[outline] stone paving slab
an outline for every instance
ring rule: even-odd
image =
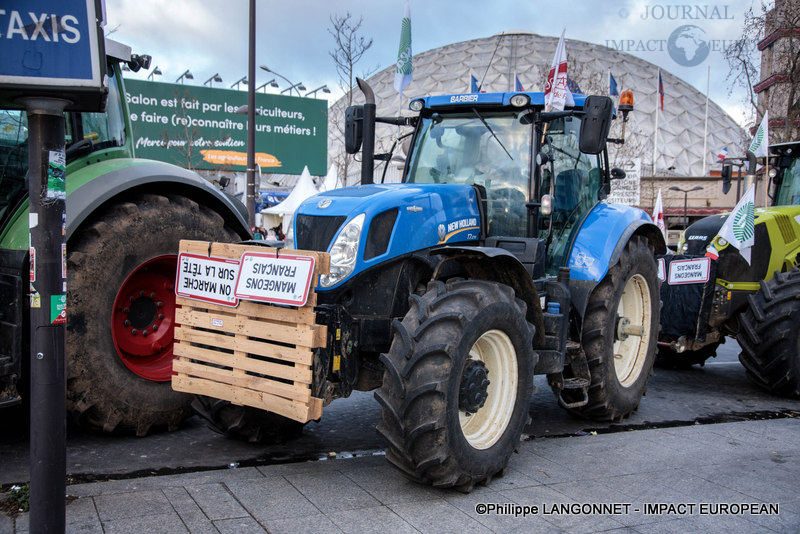
[[[145,533],[358,533],[496,533],[605,532],[643,534],[698,532],[718,533],[800,533],[800,499],[796,488],[800,475],[800,425],[796,419],[777,419],[556,438],[541,438],[524,442],[519,453],[512,455],[506,475],[468,494],[422,486],[409,481],[379,456],[212,471],[72,485],[66,489],[73,498],[67,505],[66,531],[72,533],[140,534]],[[29,526],[28,513],[11,518],[0,515],[0,534],[27,533]],[[750,514],[744,506],[760,511],[777,509],[779,513]]]

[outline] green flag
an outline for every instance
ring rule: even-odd
[[[394,84],[395,89],[402,95],[403,89],[413,80],[411,38],[410,6],[407,0],[405,4],[404,15],[402,20],[400,40]]]

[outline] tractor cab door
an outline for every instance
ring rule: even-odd
[[[548,274],[556,274],[560,266],[566,265],[573,236],[584,218],[599,200],[599,193],[603,185],[604,170],[601,154],[591,155],[582,153],[579,148],[580,118],[575,116],[560,118],[550,122],[547,131],[546,141],[540,149],[552,159],[542,171],[542,193],[550,194],[553,198],[553,213],[550,220],[542,218],[538,236],[545,238],[550,234],[547,267]]]

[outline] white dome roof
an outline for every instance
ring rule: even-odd
[[[481,89],[488,92],[513,90],[515,74],[527,91],[541,91],[559,39],[516,30],[489,37],[456,43],[421,53],[413,56],[414,80],[404,89],[402,109],[405,115],[409,99],[429,95],[469,92],[470,74],[483,81]],[[641,157],[646,171],[651,169],[657,100],[658,66],[637,57],[596,44],[567,39],[568,74],[586,94],[608,94],[608,69],[612,71],[620,91],[633,90],[635,99],[635,108],[626,127],[626,145],[620,149],[620,157]],[[656,164],[657,174],[668,170],[677,175],[700,176],[703,168],[703,136],[706,98],[704,94],[677,77],[662,70],[664,90],[664,109],[659,116],[658,154]],[[705,156],[707,173],[717,160],[716,156],[724,146],[732,154],[743,151],[748,139],[745,132],[725,111],[712,101],[709,105],[708,138]],[[397,93],[393,86],[395,65],[393,65],[368,78],[368,82],[375,92],[378,115],[396,115],[400,106]],[[334,121],[343,121],[343,109],[346,105],[346,95],[332,106],[329,115],[329,155],[333,157],[342,152],[339,132],[342,128]],[[397,128],[378,125],[377,151],[391,147],[390,137],[396,134]],[[363,103],[363,95],[356,88],[353,103]],[[617,119],[611,135],[618,136],[621,121]],[[612,161],[617,147],[610,146]],[[350,170],[351,182],[355,163]]]

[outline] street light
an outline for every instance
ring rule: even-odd
[[[322,90],[323,93],[329,93],[331,92],[327,85],[322,86],[309,92],[304,96],[309,97],[309,95],[315,95],[318,91]]]
[[[240,83],[246,85],[248,84],[247,76],[244,76],[238,80],[231,85],[231,88],[234,88],[238,89]]]
[[[300,91],[302,91],[306,90],[306,88],[301,81],[298,83],[293,85],[281,91],[280,94],[287,92],[285,91],[289,91],[291,96],[291,92],[293,89],[297,89],[298,95],[298,96],[302,96],[301,95]]]
[[[147,77],[148,80],[153,80],[153,77],[156,75],[162,75],[162,73],[157,65],[153,70]]]
[[[687,207],[688,199],[688,193],[695,191],[701,190],[704,188],[701,186],[696,186],[691,189],[685,190],[677,186],[672,186],[668,189],[684,193],[684,217],[683,230],[685,231],[687,227],[688,223],[688,216],[687,212],[688,206]]]
[[[267,72],[274,74],[279,77],[286,81],[291,87],[288,89],[290,90],[294,88],[298,88],[298,94],[300,97],[300,90],[305,90],[306,88],[301,84],[303,83],[295,84],[285,77],[264,65],[260,65],[259,68]],[[286,91],[285,89],[281,94]]]
[[[184,84],[183,80],[186,79],[193,79],[193,75],[190,72],[188,68],[186,71],[177,78],[175,83],[181,82],[181,84]]]
[[[217,73],[204,82],[203,85],[209,85],[209,87],[213,87],[213,83],[212,82],[222,83],[222,81],[223,81],[219,75],[219,73]]]
[[[264,92],[266,93],[266,88],[269,84],[269,86],[274,88],[278,88],[279,86],[276,82],[276,81],[273,77],[273,79],[261,85],[256,88],[256,92],[262,88],[264,88]]]

